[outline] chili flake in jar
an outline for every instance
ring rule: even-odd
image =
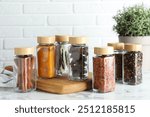
[[[115,90],[115,57],[113,53],[114,53],[114,51],[113,47],[95,47],[94,49],[94,53],[97,55],[94,57],[93,58],[93,72],[94,76],[93,81],[93,91],[104,93],[111,92]]]

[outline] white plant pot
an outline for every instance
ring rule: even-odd
[[[134,37],[126,36],[119,36],[119,42],[129,43],[142,44],[143,59],[143,70],[146,71],[150,71],[150,36],[139,36],[135,37],[133,36]]]

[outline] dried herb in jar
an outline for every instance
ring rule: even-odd
[[[84,80],[88,78],[88,47],[86,45],[86,39],[83,37],[70,37],[70,41],[69,39],[70,44],[73,44],[70,46],[69,53],[69,79],[71,80],[75,80],[80,81]]]
[[[143,55],[141,51],[142,49],[141,45],[135,44],[126,44],[125,47],[126,53],[124,55],[124,83],[127,84],[132,85],[136,85],[142,83],[142,67]]]
[[[15,48],[15,55],[16,55],[15,59],[14,59],[17,71],[17,88],[19,89],[16,89],[20,92],[27,92],[33,90],[35,90],[36,86],[36,72],[35,68],[36,70],[35,65],[36,61],[34,56],[33,55],[34,48]]]
[[[69,52],[68,48],[69,50],[69,43],[68,45],[69,37],[69,36],[60,35],[56,35],[55,37],[57,42],[56,49],[57,54],[56,59],[56,65],[57,75],[60,76],[67,76],[69,72],[69,60],[68,58]]]
[[[123,83],[123,71],[122,73],[123,69],[123,63],[122,65],[123,61],[124,49],[124,43],[108,43],[108,46],[110,46],[114,48],[115,60],[115,76],[116,82],[121,83]]]
[[[38,37],[38,41],[39,45],[37,47],[37,55],[38,71],[38,77],[43,78],[52,78],[56,77],[56,46],[54,45],[55,39],[54,37]]]
[[[115,56],[113,55],[113,51],[114,51],[112,47],[102,47],[104,48],[95,47],[94,49],[94,53],[97,55],[94,57],[93,58],[93,72],[94,76],[93,81],[93,90],[97,92],[101,92],[104,93],[114,91],[115,87]]]

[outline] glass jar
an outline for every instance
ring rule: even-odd
[[[80,81],[85,80],[88,78],[88,54],[89,56],[88,51],[88,46],[86,46],[86,38],[84,37],[70,37],[69,39],[69,43],[72,44],[69,49],[69,79],[72,80]]]
[[[124,55],[124,77],[123,81],[125,84],[134,85],[140,84],[142,81],[142,67],[143,55],[141,51],[142,51],[142,46],[138,44],[125,44],[125,49],[126,53]]]
[[[69,42],[69,36],[60,35],[56,35],[55,37],[57,42],[56,49],[57,54],[56,59],[56,67],[57,75],[60,76],[67,76],[69,72],[69,67],[68,69],[69,65],[69,61],[68,57],[69,53],[68,48],[69,50],[68,46],[69,48],[68,40]]]
[[[36,89],[36,62],[34,55],[33,57],[34,49],[35,48],[15,48],[15,56],[16,54],[14,61],[15,61],[15,65],[17,74],[17,91],[25,93],[26,92],[31,91]]]
[[[114,48],[115,60],[115,76],[116,82],[121,83],[123,83],[123,64],[121,63],[123,63],[124,49],[124,43],[108,43],[108,46],[110,46]]]
[[[94,49],[94,53],[97,55],[94,57],[93,58],[93,91],[98,92],[104,93],[109,92],[110,92],[114,91],[115,87],[115,60],[114,51],[113,47],[95,47]]]
[[[38,37],[37,40],[39,44],[37,47],[37,55],[38,71],[38,77],[41,78],[52,78],[56,77],[56,47],[54,43],[55,43],[55,37]]]

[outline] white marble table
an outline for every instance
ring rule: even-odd
[[[11,88],[0,88],[0,99],[3,100],[37,100],[41,99],[44,100],[80,100],[85,100],[83,99],[91,100],[95,99],[100,100],[108,99],[109,100],[145,100],[150,100],[150,72],[144,72],[143,75],[143,83],[139,85],[135,86],[133,86],[118,84],[117,83],[116,88],[115,92],[107,93],[104,94],[100,93],[94,93],[90,91],[86,91],[77,93],[63,95],[53,94],[37,91],[32,92],[28,93],[17,93]]]

